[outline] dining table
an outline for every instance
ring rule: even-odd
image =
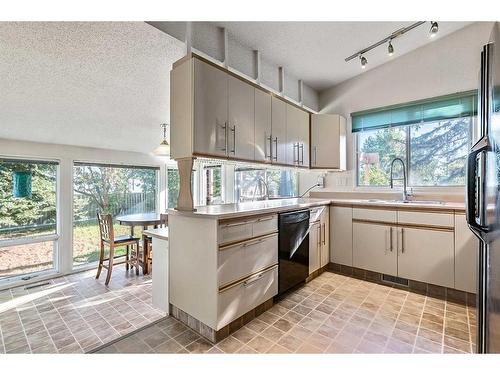
[[[130,231],[132,238],[134,235],[134,227],[139,226],[146,230],[152,225],[156,229],[161,222],[160,214],[154,213],[139,213],[137,214],[132,214],[117,216],[116,218],[117,222],[121,225],[128,226],[132,229]],[[147,248],[147,237],[144,233],[142,236],[143,249],[142,260],[139,261],[142,266],[143,274],[148,274],[149,270],[148,259],[147,260],[148,255],[145,249]]]

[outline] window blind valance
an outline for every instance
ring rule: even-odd
[[[473,116],[477,114],[477,96],[476,91],[471,91],[460,93],[398,105],[389,106],[376,109],[351,113],[352,123],[352,133],[366,130],[371,130],[413,124],[421,122],[427,122],[443,120],[460,117]]]

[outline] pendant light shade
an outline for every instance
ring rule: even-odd
[[[31,198],[32,194],[32,177],[31,172],[23,171],[13,171],[13,198]]]
[[[154,155],[159,156],[169,156],[170,154],[170,146],[167,140],[166,135],[166,129],[168,125],[169,124],[163,123],[165,124],[160,124],[163,129],[163,140],[157,148],[153,151]]]

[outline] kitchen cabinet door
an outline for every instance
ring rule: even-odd
[[[304,166],[309,167],[309,114],[306,112],[288,103],[286,105],[286,114],[287,138],[286,155],[287,164],[298,166]]]
[[[396,232],[395,228],[386,225],[367,223],[353,222],[353,266],[359,268],[395,276],[397,275],[397,269],[398,265],[397,260],[396,241]]]
[[[218,156],[226,156],[228,130],[227,126],[228,106],[228,77],[226,73],[208,64],[197,59],[194,59],[194,153]]]
[[[254,129],[255,123],[255,93],[255,89],[250,85],[230,75],[228,81],[228,127],[227,131],[228,141],[228,156],[241,159],[254,161],[254,147],[255,137]]]
[[[346,170],[346,121],[342,116],[334,114],[313,114],[311,117],[311,168],[320,168],[342,170]]]
[[[431,229],[409,228],[398,228],[398,276],[401,277],[446,287],[454,288],[454,235],[453,231],[435,230]]]
[[[479,244],[479,240],[475,236],[469,228],[466,219],[465,215],[455,214],[455,289],[466,291],[470,293],[477,293],[477,260]]]
[[[329,208],[327,205],[323,210],[321,217],[320,223],[321,227],[321,233],[322,235],[321,240],[320,263],[320,267],[326,266],[330,261],[330,253],[329,234],[330,230],[329,221]]]
[[[287,132],[286,107],[286,103],[276,97],[272,97],[271,101],[272,103],[272,120],[271,124],[272,128],[272,138],[273,150],[272,154],[273,158],[273,163],[282,164],[287,164],[287,152],[286,154],[287,146],[287,141],[286,136]]]
[[[334,263],[350,266],[353,267],[352,226],[352,207],[348,207],[330,206],[330,234],[329,238],[330,246],[330,261]]]
[[[271,95],[261,90],[254,88],[255,98],[255,161],[264,162],[271,162],[272,160],[271,154],[273,149],[271,119],[272,118],[271,111]]]
[[[320,261],[321,239],[321,225],[319,221],[312,224],[311,225],[309,233],[309,275],[320,268]]]

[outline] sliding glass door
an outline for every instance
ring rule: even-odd
[[[73,267],[79,267],[98,261],[100,237],[97,221],[97,212],[110,213],[115,220],[114,225],[115,235],[121,235],[130,234],[130,228],[116,224],[116,217],[122,215],[158,212],[158,168],[134,166],[126,166],[83,163],[74,163],[73,175]],[[142,232],[142,228],[136,227],[133,235],[140,237]]]
[[[35,276],[42,271],[50,271],[57,268],[56,262],[58,233],[57,228],[57,202],[58,162],[53,161],[0,158],[0,283],[14,280],[20,278],[27,280]]]

